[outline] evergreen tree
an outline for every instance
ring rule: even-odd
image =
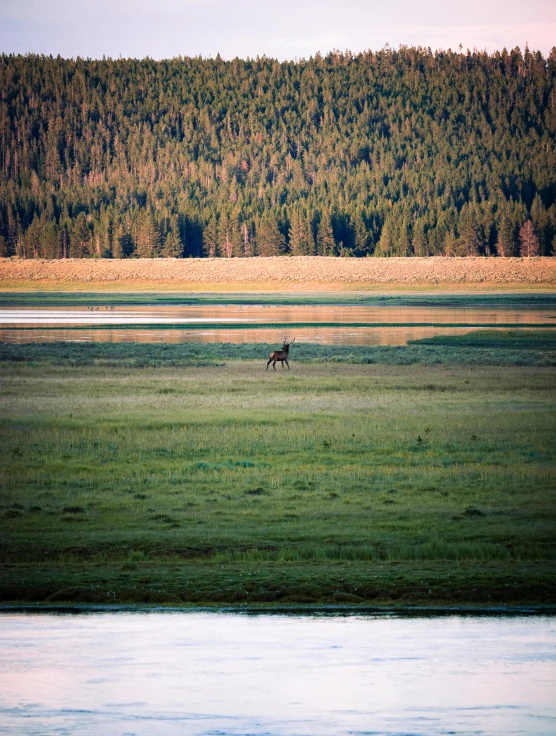
[[[325,256],[331,256],[336,254],[336,244],[334,237],[331,218],[328,213],[323,213],[318,226],[316,244],[316,250],[318,255]]]
[[[539,244],[539,251],[538,255],[544,255],[550,252],[550,248],[551,230],[550,223],[547,211],[538,193],[535,196],[531,209],[531,219]]]
[[[241,225],[241,229],[242,249],[244,257],[251,257],[255,255],[255,245],[252,230],[245,221]]]
[[[70,235],[70,258],[84,258],[90,256],[90,245],[91,233],[85,212],[80,212],[74,222]]]
[[[295,210],[292,214],[289,232],[289,240],[290,250],[293,256],[302,255],[314,255],[315,251],[315,244],[311,224],[306,216],[299,210]]]
[[[372,255],[374,248],[374,244],[372,232],[367,227],[360,211],[358,211],[353,218],[353,232],[354,250],[356,256],[363,256]]]
[[[484,246],[484,239],[479,226],[473,214],[468,211],[463,216],[460,231],[460,242],[462,250],[462,254],[466,256],[479,256],[483,250]]]
[[[146,212],[144,212],[136,224],[135,235],[136,246],[135,251],[138,257],[143,258],[159,257],[161,248],[161,235],[160,230],[152,215]]]
[[[285,239],[279,228],[278,222],[274,214],[271,210],[261,218],[258,224],[256,238],[258,255],[267,257],[272,256],[278,256],[283,254],[285,250]]]
[[[444,240],[444,249],[443,251],[445,255],[451,257],[455,257],[460,256],[460,244],[456,235],[454,231],[450,229],[446,234]]]
[[[413,248],[410,240],[409,231],[409,225],[407,221],[400,222],[399,236],[397,242],[396,255],[403,257],[413,255]]]
[[[387,219],[382,228],[380,238],[374,251],[374,256],[378,256],[387,257],[395,255],[395,245],[393,232],[394,226],[392,219]]]
[[[175,258],[179,258],[182,254],[183,247],[180,238],[174,229],[172,229],[168,232],[161,254],[164,257]]]
[[[114,244],[114,258],[127,258],[132,257],[135,253],[135,244],[131,232],[126,230],[124,226],[120,224],[115,231]]]
[[[240,258],[245,256],[243,233],[243,228],[238,220],[235,216],[230,219],[231,228],[232,252],[233,257],[238,257]]]
[[[206,257],[215,258],[219,252],[219,230],[217,218],[214,215],[209,221],[203,232],[203,253]]]
[[[497,254],[502,257],[511,257],[515,255],[516,251],[516,245],[515,228],[511,220],[506,216],[504,216],[498,229],[498,239],[496,245]]]
[[[42,224],[39,218],[35,216],[31,224],[25,233],[25,244],[26,242],[25,250],[27,257],[36,259],[41,257]]]
[[[218,254],[220,257],[231,258],[234,253],[234,239],[233,224],[228,214],[224,212],[220,217],[218,239]]]
[[[42,223],[40,238],[40,256],[47,259],[59,259],[61,256],[60,240],[57,225],[53,222]]]
[[[413,235],[412,244],[414,255],[418,257],[423,257],[428,255],[427,246],[427,240],[423,222],[418,221],[413,229]]]

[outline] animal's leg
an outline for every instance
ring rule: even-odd
[[[272,362],[272,358],[271,357],[267,363],[266,370],[268,370],[268,368],[271,362]]]
[[[275,368],[276,364],[276,360],[274,360],[273,365],[274,370],[276,371],[276,366]]]
[[[285,362],[288,368],[288,370],[290,370],[289,363],[287,359],[285,359]]]
[[[284,360],[281,361],[282,369],[283,371],[284,369]]]

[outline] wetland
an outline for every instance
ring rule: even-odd
[[[0,596],[5,603],[87,604],[260,605],[549,605],[554,603],[556,487],[554,469],[556,332],[545,329],[480,329],[454,335],[438,335],[404,345],[342,345],[299,342],[292,347],[291,371],[264,371],[271,344],[243,343],[38,342],[0,345],[1,415],[0,424]]]

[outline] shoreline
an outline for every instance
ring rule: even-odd
[[[85,615],[93,613],[136,613],[140,614],[155,613],[214,613],[238,615],[284,615],[307,616],[323,614],[334,616],[355,616],[438,617],[458,615],[481,616],[536,616],[541,615],[556,616],[556,606],[548,604],[479,606],[472,604],[418,606],[414,605],[400,606],[382,605],[340,605],[336,604],[308,605],[297,604],[276,606],[272,604],[203,605],[147,604],[140,603],[116,604],[80,604],[54,605],[38,603],[34,604],[0,604],[0,616],[7,614],[18,614]]]

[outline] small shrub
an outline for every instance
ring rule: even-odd
[[[79,506],[67,506],[62,509],[63,513],[66,514],[83,514],[85,513],[85,509]]]
[[[257,496],[265,494],[265,490],[261,487],[257,487],[257,488],[246,490],[245,493],[247,495]]]

